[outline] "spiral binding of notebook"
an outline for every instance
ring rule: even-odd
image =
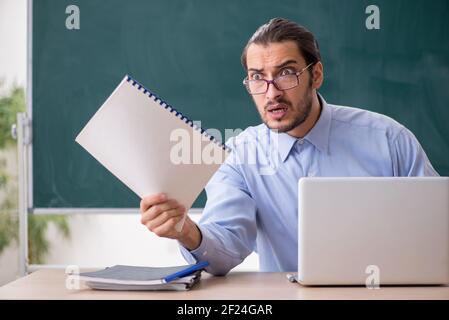
[[[199,131],[204,137],[209,138],[209,140],[219,146],[224,150],[230,152],[231,149],[223,143],[219,141],[212,135],[206,132],[207,130],[194,124],[193,121],[170,105],[158,96],[153,93],[129,75],[126,75],[127,82],[129,83],[147,96],[152,99],[162,107],[171,113],[179,119],[187,124],[195,130]]]

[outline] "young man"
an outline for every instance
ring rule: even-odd
[[[297,271],[297,184],[300,177],[311,176],[434,176],[438,174],[433,168],[420,144],[409,130],[392,119],[379,114],[359,109],[328,104],[317,92],[323,82],[323,67],[317,43],[312,33],[293,22],[277,17],[259,28],[247,43],[242,55],[242,63],[247,73],[244,83],[254,101],[263,123],[256,127],[248,128],[228,144],[233,150],[231,155],[215,174],[206,187],[207,202],[198,226],[188,216],[181,232],[175,231],[174,226],[184,215],[185,209],[173,199],[168,199],[162,194],[150,195],[141,201],[142,224],[159,236],[177,239],[181,245],[182,254],[190,264],[202,260],[209,260],[210,266],[205,270],[216,275],[223,275],[240,263],[254,250],[258,252],[261,271]],[[276,164],[268,174],[262,172],[267,163]],[[246,161],[251,154],[256,154],[251,164]]]

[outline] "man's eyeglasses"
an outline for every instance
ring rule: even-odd
[[[284,75],[279,76],[271,80],[262,79],[250,80],[246,76],[243,82],[243,84],[251,95],[265,94],[268,90],[269,84],[273,84],[277,89],[282,91],[290,89],[295,87],[299,85],[299,76],[310,67],[315,63],[311,63],[299,71],[295,73]]]

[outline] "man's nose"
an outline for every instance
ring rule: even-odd
[[[274,100],[279,97],[283,94],[283,91],[277,89],[273,82],[272,82],[268,84],[268,89],[266,93],[266,99],[269,100]]]

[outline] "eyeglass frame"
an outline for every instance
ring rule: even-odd
[[[316,62],[313,62],[308,65],[299,71],[295,73],[287,75],[279,76],[278,76],[271,80],[262,79],[252,80],[248,79],[247,75],[243,80],[243,84],[246,88],[250,95],[254,95],[265,94],[268,90],[271,83],[277,90],[282,91],[288,90],[294,88],[298,86],[300,82],[299,80],[299,76],[303,73],[312,65],[316,64]],[[279,78],[287,76],[292,76],[290,75],[295,75],[297,80],[297,84],[289,88],[285,89],[279,89],[275,82]],[[266,82],[266,89],[264,92],[258,93],[252,93],[249,91],[249,87],[248,82],[250,81],[262,81]]]

